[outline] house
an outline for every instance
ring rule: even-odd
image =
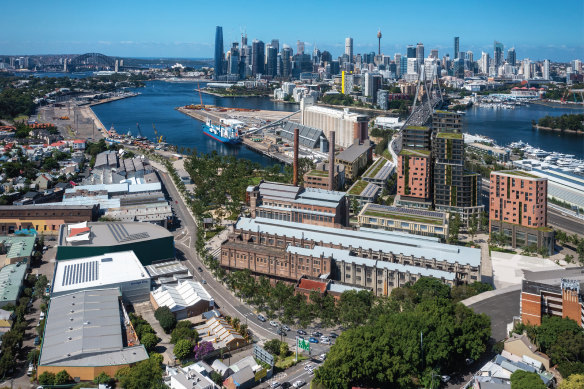
[[[548,372],[550,368],[550,358],[546,355],[538,351],[538,347],[532,343],[526,334],[519,335],[514,333],[513,336],[504,342],[504,351],[521,358],[526,362],[532,362],[529,364],[536,365],[541,364]]]
[[[215,350],[225,349],[234,350],[246,344],[245,339],[224,319],[215,317],[210,319],[204,324],[195,327],[202,341],[207,341],[212,343]]]
[[[52,179],[49,175],[45,174],[40,174],[33,182],[33,183],[38,190],[46,190],[50,188],[52,184]]]
[[[77,139],[72,141],[72,146],[74,150],[85,150],[86,144],[86,140]]]
[[[166,371],[169,377],[169,384],[167,384],[172,389],[214,389],[217,387],[210,377],[210,375],[213,370],[210,366],[203,362],[197,362],[197,363],[184,367],[180,367],[176,368],[167,366]]]
[[[232,375],[227,379],[223,382],[223,386],[229,389],[246,389],[254,386],[255,382],[255,375],[250,365],[245,367]]]

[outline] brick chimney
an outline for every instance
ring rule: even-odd
[[[295,127],[294,132],[294,143],[293,148],[294,146],[293,167],[293,185],[296,186],[298,185],[298,164],[299,142],[299,129]]]
[[[328,186],[327,190],[335,190],[334,185],[334,180],[335,166],[334,162],[335,146],[335,131],[331,131],[330,133],[329,140],[329,167]]]

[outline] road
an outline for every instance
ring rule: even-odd
[[[239,318],[248,325],[256,340],[268,340],[281,337],[276,332],[276,328],[271,326],[268,321],[264,322],[259,321],[255,312],[248,306],[232,294],[227,287],[215,279],[205,267],[195,250],[195,243],[197,227],[187,208],[167,173],[158,171],[171,202],[174,212],[181,222],[180,228],[175,231],[175,243],[177,251],[177,258],[184,260],[192,270],[194,280],[206,282],[205,287],[212,295],[218,308],[225,314]],[[319,343],[311,345],[311,355],[317,355],[329,352],[330,346]],[[291,325],[291,330],[282,340],[287,341],[293,351],[296,332],[299,328]],[[306,328],[309,333],[316,328]],[[330,331],[319,330],[327,335]],[[198,271],[199,267],[203,269],[202,273]],[[341,332],[336,330],[337,335]]]

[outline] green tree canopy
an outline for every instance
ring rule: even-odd
[[[516,370],[511,376],[511,389],[546,389],[546,386],[541,378],[537,373],[529,372],[521,370]]]
[[[155,312],[155,317],[159,322],[161,326],[166,333],[170,333],[174,328],[176,324],[176,319],[174,315],[168,307],[164,306],[158,308]]]
[[[158,343],[159,339],[155,334],[151,333],[147,333],[145,334],[144,334],[140,340],[140,341],[144,346],[148,352],[153,351]]]
[[[193,350],[193,344],[191,340],[189,339],[181,339],[176,342],[176,343],[174,347],[174,354],[179,360],[183,360],[187,358],[192,354]]]

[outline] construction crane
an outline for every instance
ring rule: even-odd
[[[136,125],[140,138],[144,138],[143,134],[142,133],[141,129],[138,122],[137,124],[136,122]]]

